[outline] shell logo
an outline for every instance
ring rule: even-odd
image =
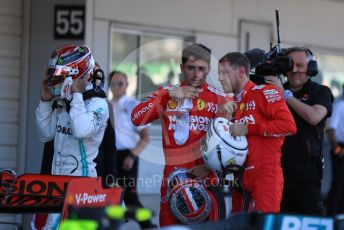
[[[176,109],[178,105],[178,101],[173,99],[174,100],[169,100],[168,103],[168,108],[171,109]]]
[[[74,203],[74,198],[72,194],[68,194],[67,201],[68,204],[74,204],[75,202]]]

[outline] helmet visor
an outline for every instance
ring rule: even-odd
[[[65,78],[69,76],[72,76],[78,74],[78,69],[67,66],[57,65],[53,68],[54,67],[51,67],[47,69],[47,73],[49,76],[48,82],[48,86],[54,86],[63,82],[64,82]]]
[[[50,76],[47,83],[48,83],[48,86],[55,86],[59,84],[63,83],[67,76],[60,75],[58,76]]]

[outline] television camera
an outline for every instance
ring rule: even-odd
[[[244,53],[250,61],[251,65],[251,70],[255,68],[254,74],[250,74],[250,79],[257,84],[263,84],[265,81],[263,76],[279,76],[284,75],[293,68],[293,62],[291,58],[286,55],[287,49],[282,49],[281,44],[279,30],[279,13],[277,9],[275,10],[276,14],[277,38],[277,44],[273,47],[271,47],[269,52],[266,53],[265,51],[257,48],[248,51]]]

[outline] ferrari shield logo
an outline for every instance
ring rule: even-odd
[[[178,105],[178,101],[173,99],[171,100],[169,100],[168,103],[168,108],[171,109],[176,109]]]
[[[205,101],[201,99],[199,99],[198,98],[197,103],[198,110],[203,110],[205,106]]]
[[[245,108],[245,104],[243,103],[241,103],[240,106],[240,111],[243,112]]]

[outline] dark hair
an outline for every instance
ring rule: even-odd
[[[186,62],[191,56],[195,58],[196,60],[201,59],[205,61],[209,64],[210,64],[211,56],[211,51],[208,47],[204,46],[206,45],[193,43],[182,50],[182,64],[185,64]]]
[[[313,54],[311,50],[305,47],[300,47],[297,46],[288,48],[287,49],[285,53],[287,55],[291,53],[292,52],[303,52],[305,53],[307,57],[307,61],[308,61],[312,60],[314,55]]]
[[[250,62],[248,58],[243,54],[239,52],[230,52],[223,56],[219,61],[221,63],[226,62],[230,63],[228,64],[235,69],[236,69],[241,66],[245,68],[246,75],[249,76],[250,68]]]
[[[116,70],[112,71],[109,75],[108,81],[109,80],[108,82],[110,83],[113,77],[113,76],[117,74],[118,75],[122,75],[125,79],[128,84],[128,79],[127,75],[123,72],[121,71]]]

